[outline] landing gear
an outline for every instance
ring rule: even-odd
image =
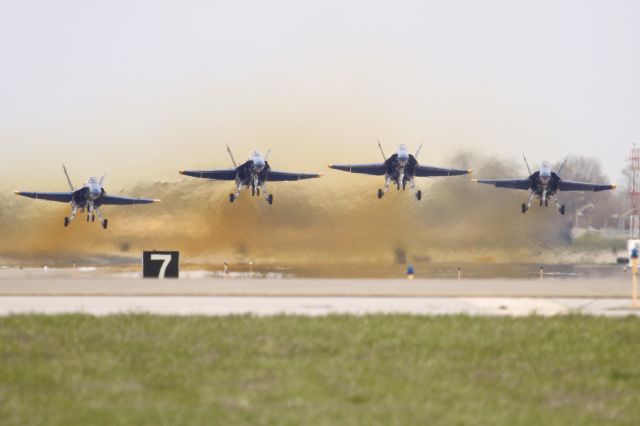
[[[91,221],[92,223],[95,222],[95,215],[92,215],[91,217]]]
[[[416,197],[418,201],[420,201],[422,196],[422,194],[421,190],[418,190],[416,193]]]
[[[522,212],[523,214],[526,213],[531,206],[534,198],[535,197],[535,193],[534,191],[530,191],[530,195],[527,204],[522,203]],[[540,200],[542,206],[542,199],[541,201]]]
[[[564,215],[565,213],[565,205],[559,205],[557,194],[555,194],[554,198],[555,204],[557,208],[561,215]]]
[[[256,188],[256,196],[260,196],[260,189],[258,188]]]
[[[267,200],[270,206],[273,202],[273,194],[269,194],[267,198]]]
[[[256,194],[256,189],[253,185],[252,187],[252,196],[255,196]]]
[[[548,199],[546,199],[545,202],[545,207],[548,207]]]
[[[540,207],[544,206],[543,205],[543,201],[544,200],[540,199]]]
[[[70,217],[65,217],[64,220],[64,226],[66,227],[75,219],[77,212],[77,205],[74,203],[73,203]]]
[[[400,182],[397,182],[396,187],[397,185],[397,189],[399,192],[400,188]]]
[[[89,222],[90,220],[90,216],[91,215],[87,214],[86,221]]]
[[[229,195],[229,199],[230,203],[232,203],[238,198],[245,186],[243,183],[236,180],[236,189],[235,193],[230,193]],[[254,191],[256,187],[255,185],[251,185],[252,193],[252,195],[254,195]],[[247,190],[249,185],[247,185],[246,184]]]
[[[103,230],[104,229],[106,230],[108,226],[108,219],[104,219],[102,223]]]
[[[378,193],[377,194],[379,199],[381,199],[383,197],[384,193],[382,189],[378,189]]]
[[[402,186],[403,191],[406,190],[406,181],[403,181]]]

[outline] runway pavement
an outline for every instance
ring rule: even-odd
[[[551,315],[577,313],[614,316],[636,314],[630,303],[631,281],[629,275],[603,279],[590,278],[542,280],[489,279],[485,280],[355,280],[333,279],[213,279],[147,280],[136,278],[76,278],[28,279],[10,278],[0,279],[0,315],[23,313],[59,313],[80,312],[97,315],[120,313],[142,313],[184,315],[192,314],[207,315],[251,314],[256,315],[297,314],[305,315],[399,313],[426,315],[461,314],[478,315]]]
[[[397,280],[347,279],[252,279],[248,278],[230,279],[211,279],[145,280],[138,278],[99,277],[32,279],[12,278],[0,279],[0,296],[147,296],[266,297],[554,297],[558,298],[587,297],[628,297],[630,293],[631,278],[625,275],[608,278],[546,279],[542,281],[535,279],[472,279],[468,280],[442,279]]]

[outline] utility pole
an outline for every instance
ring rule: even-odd
[[[630,218],[629,227],[629,239],[636,240],[640,238],[640,150],[635,143],[627,159],[631,166],[628,190],[632,212],[629,217]]]

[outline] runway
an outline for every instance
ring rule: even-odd
[[[445,280],[441,279],[409,280],[281,279],[207,279],[145,280],[137,278],[76,278],[26,279],[10,278],[0,279],[0,315],[31,313],[57,314],[62,313],[83,313],[97,315],[140,313],[167,315],[266,315],[292,314],[313,316],[335,314],[392,314],[441,315],[457,314],[501,316],[544,315],[557,315],[575,313],[612,316],[637,315],[638,311],[630,307],[631,278],[623,275],[604,279],[597,278],[529,280],[497,279],[477,280]]]
[[[198,297],[155,296],[117,297],[83,296],[79,297],[61,296],[39,296],[33,297],[15,296],[11,297],[0,297],[0,315],[40,313],[45,314],[80,313],[95,315],[126,314],[136,313],[166,315],[205,315],[210,316],[241,315],[267,316],[272,315],[294,315],[317,316],[335,314],[350,314],[354,315],[377,314],[449,315],[458,314],[492,316],[519,316],[534,315],[549,316],[575,313],[610,316],[639,315],[640,311],[631,308],[629,299],[557,298],[418,297]]]
[[[25,279],[12,277],[0,279],[0,296],[130,296],[255,297],[531,297],[580,298],[584,297],[607,298],[621,298],[630,296],[631,276],[622,275],[608,278],[536,279],[470,279],[466,280],[444,279],[389,280],[385,279],[306,279],[302,278],[280,279],[253,279],[249,278],[154,280],[134,278],[103,277],[105,276],[76,278],[62,277]]]

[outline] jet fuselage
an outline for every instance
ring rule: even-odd
[[[236,168],[236,184],[250,187],[254,189],[254,190],[264,185],[268,178],[271,168],[269,164],[259,152],[254,151],[248,161],[247,161]]]
[[[415,177],[416,169],[418,163],[414,156],[410,154],[406,145],[400,145],[396,153],[385,160],[385,175],[390,181],[399,185],[405,185]]]
[[[543,201],[546,201],[548,197],[552,196],[555,197],[559,188],[560,177],[553,171],[549,163],[545,161],[542,164],[540,170],[534,173],[529,177],[530,183],[530,190],[537,197]]]

